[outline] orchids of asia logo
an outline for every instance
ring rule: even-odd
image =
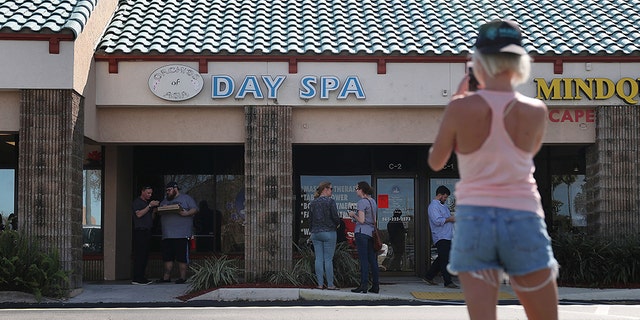
[[[154,71],[149,78],[149,88],[156,96],[169,101],[183,101],[194,97],[202,91],[204,80],[198,71],[190,67],[176,64],[177,65],[167,65],[159,68]]]

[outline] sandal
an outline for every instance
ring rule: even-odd
[[[325,288],[322,286],[316,286],[315,289],[323,290]]]
[[[338,290],[340,289],[334,286],[331,287],[327,287],[327,290]]]

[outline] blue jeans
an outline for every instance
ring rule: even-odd
[[[324,276],[326,272],[327,283],[327,287],[334,287],[333,257],[335,252],[337,238],[337,234],[334,230],[328,232],[319,232],[311,234],[311,239],[313,243],[315,255],[315,270],[318,286],[322,286],[324,283]]]
[[[371,236],[360,233],[355,233],[355,239],[360,265],[361,278],[360,287],[363,288],[368,288],[368,280],[369,270],[371,270],[372,276],[372,284],[374,287],[379,286],[379,271],[378,267],[377,256],[373,248],[373,239]]]
[[[456,273],[495,269],[504,271],[511,275],[525,275],[543,269],[556,267],[558,263],[553,255],[551,241],[546,229],[544,219],[533,212],[494,207],[459,205],[456,208],[456,225],[451,253],[451,260],[448,267],[449,271]]]

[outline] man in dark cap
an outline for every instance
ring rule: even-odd
[[[402,261],[405,251],[406,228],[404,227],[404,223],[401,216],[403,212],[399,209],[395,209],[393,213],[393,217],[388,221],[387,228],[389,236],[389,241],[393,250],[393,255],[389,267],[390,271],[401,271],[402,267]]]
[[[188,195],[180,193],[178,184],[173,180],[166,185],[166,197],[160,204],[159,213],[161,213],[162,239],[164,270],[163,277],[157,282],[171,282],[170,278],[174,260],[178,262],[180,278],[175,281],[176,284],[185,283],[189,258],[189,240],[193,234],[193,217],[198,211],[198,207],[194,199]],[[172,205],[179,205],[177,210],[164,212],[161,208]]]
[[[154,216],[154,212],[159,203],[157,200],[151,200],[153,189],[151,186],[143,186],[140,191],[140,195],[132,202],[133,220],[133,242],[134,266],[132,284],[146,285],[152,283],[145,276],[145,272],[148,260],[148,256],[151,239],[151,229],[153,225]]]

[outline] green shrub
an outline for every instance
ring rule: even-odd
[[[266,273],[263,280],[272,284],[296,286],[296,287],[313,286],[317,285],[315,280],[314,265],[314,253],[310,246],[299,246],[294,244],[294,248],[296,249],[298,258],[295,263],[292,270],[280,270]]]
[[[292,271],[281,270],[270,273],[265,276],[265,281],[275,284],[286,284],[294,286],[317,286],[315,271],[315,255],[312,246],[300,246],[294,245],[300,257],[296,262]],[[351,250],[346,242],[337,243],[333,261],[334,269],[334,284],[339,287],[344,287],[355,286],[359,283],[360,277],[358,260],[353,257]]]
[[[358,259],[354,258],[352,251],[349,247],[346,241],[338,244],[334,257],[334,277],[336,286],[343,288],[353,286],[358,286],[360,282],[360,272]]]
[[[230,259],[225,255],[218,257],[211,257],[191,266],[191,270],[195,274],[187,280],[190,285],[189,292],[196,292],[231,284],[238,283],[238,279],[237,278],[242,270],[237,265],[237,261],[233,259]]]
[[[47,254],[35,240],[21,233],[11,230],[0,231],[0,290],[5,291],[20,291],[34,294],[38,300],[43,296],[52,297],[62,297],[67,294],[68,282],[68,273],[63,270],[58,254],[55,250]]]
[[[623,287],[627,284],[640,284],[640,237],[628,238],[614,243],[606,239],[585,234],[565,233],[554,236],[553,243],[554,254],[560,265],[559,282],[564,285],[586,286],[599,288],[616,287]]]

